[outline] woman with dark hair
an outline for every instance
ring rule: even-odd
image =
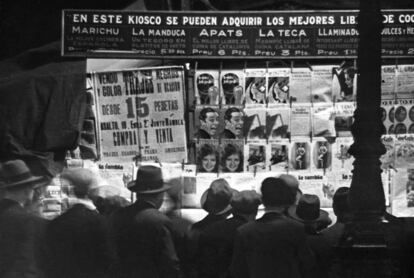
[[[218,155],[217,151],[213,148],[213,146],[207,144],[203,144],[200,148],[198,152],[197,161],[197,166],[198,172],[217,172],[218,170]]]
[[[236,146],[232,144],[229,144],[225,146],[221,159],[221,163],[222,171],[225,172],[242,172],[243,168],[243,155],[240,149]]]

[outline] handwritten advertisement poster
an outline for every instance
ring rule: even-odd
[[[184,114],[184,103],[183,98],[184,92],[183,67],[157,67],[155,68],[145,68],[113,72],[98,72],[93,74],[98,121],[99,149],[101,159],[114,162],[123,161],[132,161],[135,157],[142,161],[183,162],[187,157]]]

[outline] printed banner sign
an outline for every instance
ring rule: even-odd
[[[334,58],[343,57],[356,58],[358,43],[357,18],[358,10],[342,11],[337,10],[323,11],[304,11],[238,12],[166,12],[71,10],[63,10],[62,55],[67,56],[98,57],[171,58],[232,58],[237,57],[259,59],[283,57],[296,58]],[[414,10],[383,10],[382,57],[414,57],[414,52]]]
[[[159,67],[155,68],[146,68],[113,72],[98,72],[93,74],[98,120],[100,158],[106,161],[132,161],[136,156],[143,161],[178,162],[186,161],[187,157],[184,114],[184,103],[183,99],[184,91],[184,73],[182,67]]]

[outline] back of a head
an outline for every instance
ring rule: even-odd
[[[257,214],[258,208],[261,203],[261,198],[259,194],[255,191],[253,190],[244,190],[239,192],[235,193],[231,200],[231,204],[230,202],[232,208],[233,214],[238,215],[240,214],[255,215]]]
[[[297,178],[291,175],[287,174],[281,174],[278,178],[282,179],[288,185],[296,199],[297,202],[302,194],[299,188],[299,182]]]
[[[93,172],[87,169],[81,168],[77,169],[70,169],[62,173],[61,178],[68,180],[73,187],[74,194],[78,198],[84,198],[88,197],[88,193],[90,189],[97,187],[97,178]]]
[[[349,192],[349,188],[347,187],[341,187],[336,190],[336,191],[333,197],[333,209],[335,214],[338,218],[342,218],[345,216],[350,214],[351,212],[348,200]]]
[[[291,189],[283,179],[274,177],[270,177],[263,180],[261,188],[262,198],[263,203],[265,207],[277,206],[279,207],[284,206],[288,206],[292,205],[295,201],[295,197],[292,193]]]

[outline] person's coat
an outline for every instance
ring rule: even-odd
[[[111,217],[111,234],[116,246],[116,250],[119,261],[119,267],[118,272],[122,278],[132,277],[149,278],[172,278],[180,276],[179,262],[171,233],[171,222],[168,217],[159,212],[152,204],[142,201],[138,201],[132,205],[118,210]]]
[[[305,277],[314,264],[313,256],[308,247],[307,244],[303,225],[296,222],[277,212],[270,212],[254,222],[249,223],[242,226],[238,229],[235,241],[232,263],[230,269],[232,277],[243,278],[300,278]]]
[[[4,199],[0,201],[0,277],[5,278],[35,278],[42,277],[42,273],[39,266],[41,254],[42,242],[47,221],[29,213],[17,202],[9,199]]]
[[[76,204],[58,217],[51,221],[47,228],[46,235],[47,242],[45,268],[46,277],[51,278],[59,277],[78,278],[96,278],[114,277],[111,274],[115,260],[114,253],[110,245],[109,238],[108,227],[104,217],[98,214],[98,212],[82,204]]]

